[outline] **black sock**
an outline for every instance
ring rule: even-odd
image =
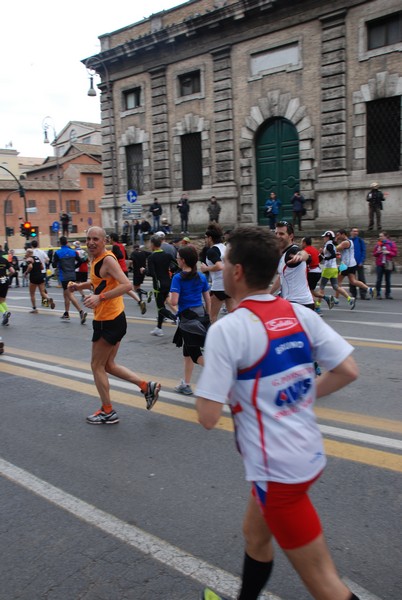
[[[245,554],[243,566],[242,585],[238,600],[257,600],[260,593],[269,579],[273,566],[273,561],[267,562],[261,562],[256,560]]]

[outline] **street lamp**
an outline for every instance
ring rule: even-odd
[[[18,190],[14,190],[19,192],[20,197],[23,198],[24,204],[24,210],[25,222],[27,219],[27,210],[26,197],[25,190],[21,183],[11,171],[5,167],[1,165],[0,164],[0,168],[4,170],[14,179],[18,186]]]
[[[109,132],[109,147],[111,167],[114,226],[115,232],[118,233],[118,214],[119,207],[117,203],[116,183],[115,144],[115,135],[113,105],[113,84],[110,80],[109,73],[106,65],[99,57],[95,56],[82,61],[87,69],[90,85],[87,95],[91,97],[96,97],[97,93],[94,87],[94,78],[97,74],[101,76],[102,82],[99,86],[102,92],[106,92],[107,109]]]
[[[58,191],[59,209],[61,214],[63,211],[63,207],[61,187],[61,179],[60,168],[57,143],[56,145],[55,143],[57,136],[53,120],[50,116],[46,116],[42,122],[42,127],[44,135],[44,143],[49,144],[50,142],[48,136],[48,130],[51,129],[53,133],[53,139],[52,144],[55,150],[56,163],[57,167],[57,179]]]

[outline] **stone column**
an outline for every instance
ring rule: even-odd
[[[215,163],[216,183],[234,181],[234,145],[232,91],[231,47],[227,46],[219,49],[212,52],[213,60],[213,85],[214,117],[215,147]]]
[[[167,103],[166,82],[166,67],[163,65],[150,71],[151,77],[151,96],[152,118],[152,145],[153,177],[153,188],[156,189],[170,188],[169,150],[168,111]]]
[[[321,138],[320,142],[321,150],[321,174],[346,172],[347,164],[346,137],[346,29],[345,22],[346,10],[341,10],[321,18],[322,27],[321,62]]]

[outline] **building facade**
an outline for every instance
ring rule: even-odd
[[[27,220],[35,227],[41,246],[57,245],[61,229],[57,230],[55,223],[60,224],[61,215],[66,212],[70,218],[70,233],[72,237],[85,237],[85,233],[90,225],[103,226],[102,213],[99,207],[104,194],[102,162],[102,147],[94,142],[100,142],[100,125],[83,123],[81,128],[79,122],[70,122],[63,130],[53,144],[55,148],[55,156],[46,158],[39,165],[33,166],[28,163],[37,161],[20,158],[15,150],[0,151],[0,156],[4,158],[3,163],[7,163],[7,169],[13,173],[14,177],[0,170],[0,204],[3,209],[0,219],[0,235],[8,244],[10,248],[22,248],[26,240],[20,235],[20,224]],[[85,130],[86,136],[91,135],[90,139],[84,138],[90,143],[84,144],[73,140],[70,129]],[[20,188],[17,182],[21,185],[26,195],[21,197]],[[57,145],[60,136],[60,146]],[[89,128],[93,134],[88,133]],[[81,138],[74,136],[76,140]]]
[[[367,227],[367,193],[373,180],[387,193],[383,216],[383,227],[402,228],[401,106],[402,88],[402,8],[399,0],[333,0],[330,4],[312,0],[194,0],[109,34],[100,36],[101,52],[90,59],[101,77],[103,143],[110,152],[104,152],[105,196],[102,201],[104,225],[113,227],[113,204],[124,205],[127,189],[138,191],[138,200],[145,209],[156,196],[163,205],[165,215],[175,224],[180,220],[176,206],[183,191],[188,192],[191,206],[190,223],[194,228],[207,222],[206,207],[212,194],[222,205],[221,221],[227,224],[244,223],[266,223],[262,208],[271,190],[282,200],[282,219],[291,216],[290,198],[297,189],[308,199],[306,220],[312,228],[357,225]]]

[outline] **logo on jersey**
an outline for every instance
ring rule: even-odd
[[[279,318],[273,319],[265,323],[266,328],[271,331],[283,331],[291,329],[295,327],[298,323],[297,319],[292,317],[285,318]]]
[[[285,405],[290,406],[295,406],[299,403],[304,400],[304,397],[311,388],[312,386],[312,382],[311,378],[306,378],[301,380],[297,381],[290,385],[285,388],[280,389],[277,393],[274,401],[276,405],[281,408]]]

